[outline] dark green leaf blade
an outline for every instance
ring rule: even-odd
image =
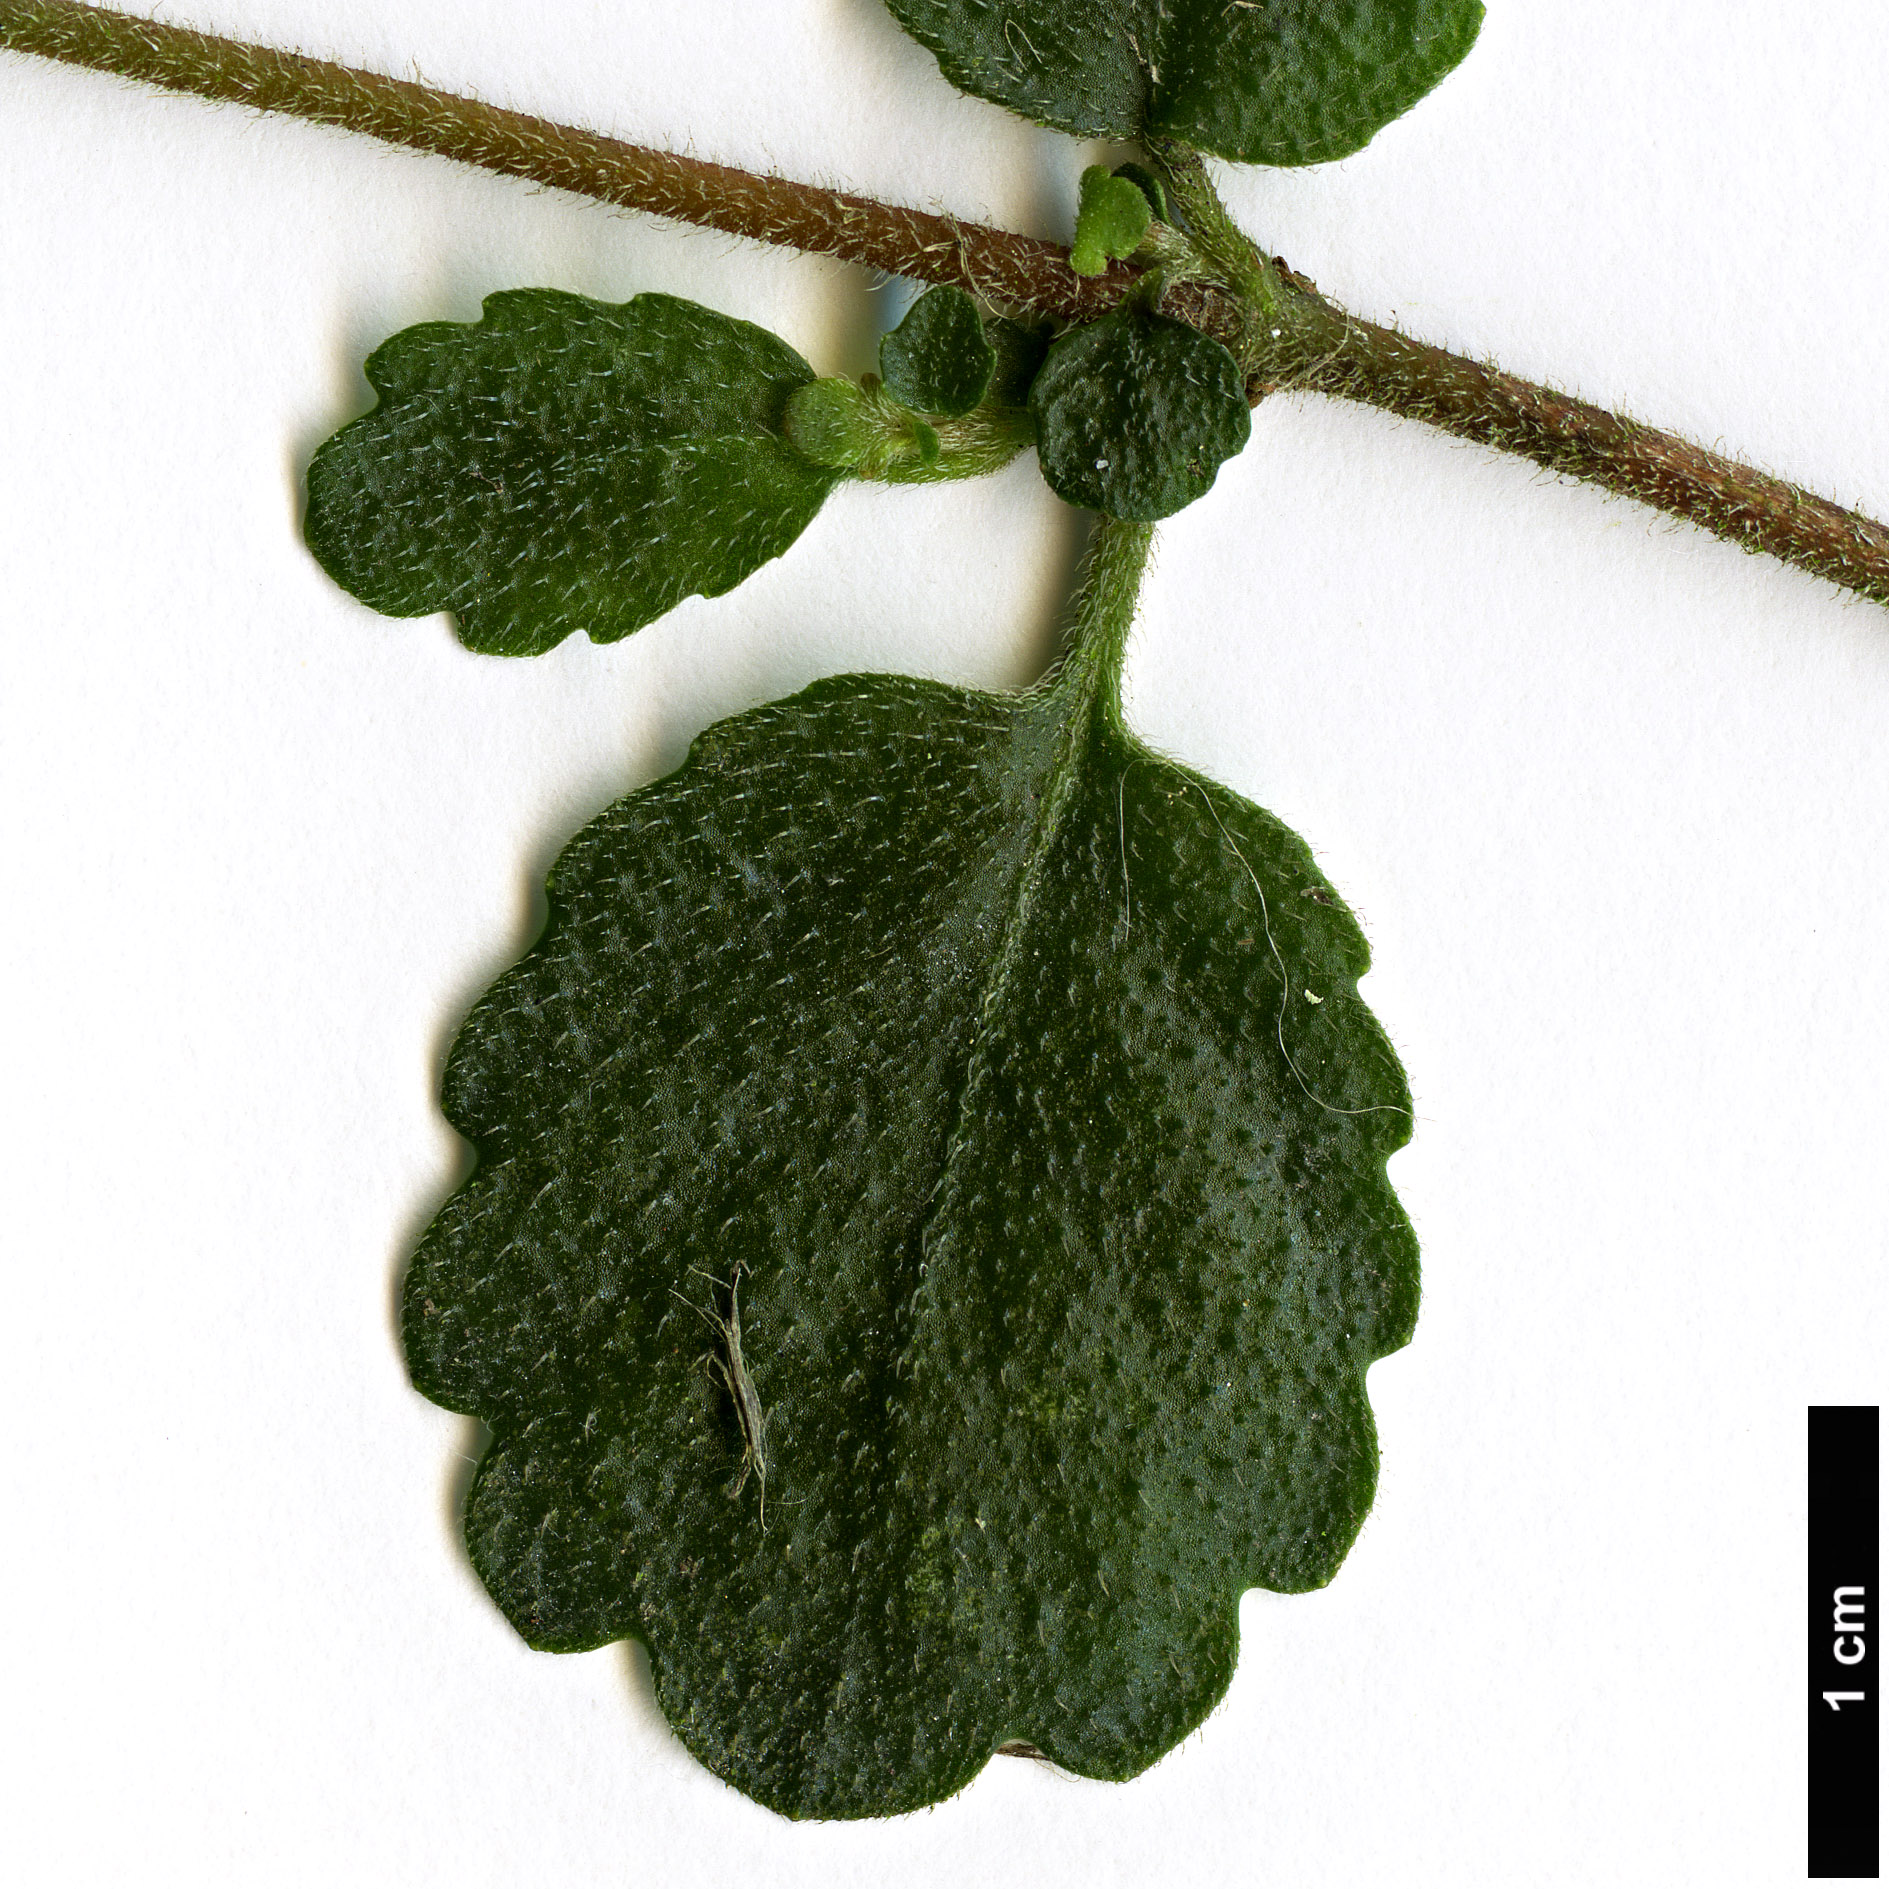
[[[1482,0],[1263,0],[1260,5],[1222,6],[1214,0],[1184,6],[1164,45],[1161,83],[1149,130],[1238,161],[1287,166],[1334,161],[1363,148],[1378,131],[1418,103],[1470,53],[1484,18]]]
[[[1015,1737],[1092,1776],[1130,1776],[1199,1724],[1230,1678],[1243,1588],[1308,1589],[1331,1577],[1370,1503],[1377,1456],[1363,1372],[1409,1336],[1417,1298],[1415,1245],[1383,1172],[1410,1119],[1397,1062],[1355,992],[1366,949],[1301,842],[1266,814],[1139,747],[1109,707],[1068,683],[1007,699],[890,677],[849,677],[709,730],[678,773],[622,801],[576,838],[555,871],[548,933],[473,1013],[449,1063],[445,1105],[481,1163],[429,1232],[406,1284],[405,1339],[416,1385],[495,1426],[467,1519],[475,1565],[522,1634],[550,1649],[645,1638],[663,1711],[705,1765],[788,1816],[882,1815],[948,1796]],[[738,1266],[746,1359],[770,1422],[765,1530],[731,1401],[703,1360]]]
[[[1237,161],[1293,166],[1327,161],[1351,154],[1430,91],[1472,49],[1484,14],[1479,0],[1158,0],[887,0],[896,19],[936,56],[952,84],[1050,126],[1086,137],[1137,138],[1162,135]]]
[[[986,335],[996,354],[996,365],[987,394],[988,400],[995,405],[1021,408],[1026,404],[1029,388],[1046,357],[1053,331],[1046,325],[1027,325],[1005,317],[994,317],[987,322]]]
[[[690,595],[720,596],[787,548],[811,520],[839,475],[796,454],[780,432],[786,402],[814,374],[796,352],[764,330],[677,298],[650,293],[616,306],[557,291],[528,289],[489,296],[479,324],[428,323],[392,337],[366,363],[381,404],[324,443],[309,468],[305,539],[333,579],[373,608],[400,617],[450,609],[469,648],[504,655],[538,655],[579,629],[606,643],[644,626]]]
[[[1221,464],[1243,448],[1250,435],[1250,412],[1237,362],[1225,346],[1187,325],[1129,302],[1103,319],[1060,336],[1033,384],[1028,403],[1037,428],[1039,460],[1046,481],[1066,501],[1125,520],[1155,521],[1181,509],[1209,491]]]
[[[961,288],[940,284],[917,298],[897,327],[882,337],[879,350],[880,370],[887,390],[902,404],[920,413],[951,418],[969,413],[983,401],[997,366],[997,354],[985,332],[984,320],[974,299]]]

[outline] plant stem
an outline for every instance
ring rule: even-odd
[[[1203,253],[1234,294],[1186,312],[1225,341],[1248,374],[1247,393],[1254,404],[1275,390],[1312,391],[1369,404],[1589,482],[1678,516],[1754,553],[1767,552],[1881,604],[1889,604],[1889,528],[1740,463],[1598,407],[1347,314],[1281,259],[1262,257],[1232,220],[1197,153],[1164,143],[1157,151]]]
[[[1058,245],[958,220],[642,147],[413,83],[275,49],[254,46],[66,0],[0,0],[0,47],[72,63],[176,91],[295,116],[619,205],[761,241],[831,255],[897,275],[952,282],[1021,313],[1085,321],[1108,311],[1134,276],[1125,266],[1090,281],[1073,275]]]
[[[1282,361],[1277,379],[1248,384],[1255,399],[1281,385],[1364,402],[1489,447],[1521,455],[1557,473],[1574,476],[1691,522],[1751,552],[1765,552],[1880,604],[1889,604],[1889,527],[1765,473],[1583,401],[1346,314],[1288,271],[1299,318],[1293,360]]]
[[[633,145],[408,82],[62,0],[0,0],[0,45],[205,97],[282,112],[646,212],[843,259],[928,282],[952,282],[1016,312],[1072,322],[1094,319],[1121,300],[1137,273],[1119,264],[1099,278],[1076,277],[1060,246],[971,223]],[[1281,262],[1258,259],[1266,282],[1287,288],[1278,349],[1260,348],[1248,395],[1296,388],[1358,401],[1528,459],[1695,523],[1751,551],[1764,551],[1879,603],[1889,604],[1889,528],[1751,468],[1599,408],[1343,313]],[[1251,329],[1231,295],[1196,282],[1171,293],[1165,305],[1253,358]]]
[[[1073,689],[1090,701],[1101,701],[1112,716],[1119,717],[1121,678],[1128,641],[1137,614],[1141,585],[1152,550],[1155,528],[1152,524],[1119,520],[1098,515],[1085,559],[1064,660],[1053,674],[1052,687]]]

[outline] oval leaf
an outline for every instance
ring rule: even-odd
[[[1153,521],[1179,510],[1210,490],[1220,465],[1246,444],[1252,423],[1237,362],[1221,343],[1185,324],[1127,303],[1101,320],[1058,338],[1031,388],[1029,406],[1037,428],[1040,465],[1050,486],[1068,502],[1127,520]]]
[[[432,1399],[493,1425],[465,1522],[474,1565],[529,1642],[559,1651],[642,1637],[663,1712],[705,1766],[790,1817],[901,1812],[952,1793],[1012,1739],[1097,1778],[1134,1774],[1200,1724],[1231,1678],[1241,1590],[1315,1588],[1337,1569],[1373,1496],[1377,1454],[1364,1371],[1410,1336],[1418,1296],[1414,1240],[1384,1174],[1410,1120],[1400,1069],[1355,991],[1367,951],[1301,842],[1267,814],[1138,746],[1111,706],[1070,682],[1007,699],[896,677],[842,677],[708,731],[679,772],[619,803],[576,838],[555,869],[547,935],[474,1011],[449,1061],[444,1103],[480,1164],[431,1229],[406,1283],[405,1340],[414,1381]]]
[[[997,353],[986,336],[983,318],[973,298],[961,288],[940,284],[919,297],[896,328],[882,337],[879,350],[880,371],[887,391],[908,408],[933,416],[956,417],[969,413],[983,401],[997,366]]]
[[[373,608],[400,617],[450,609],[469,648],[505,655],[541,654],[578,629],[605,643],[644,626],[690,595],[720,596],[788,547],[810,521],[841,474],[806,461],[781,433],[788,398],[814,375],[796,351],[762,329],[677,298],[651,293],[614,306],[559,291],[525,290],[489,296],[480,323],[420,325],[392,337],[365,365],[381,404],[327,441],[309,468],[305,539],[335,581]]]
[[[936,56],[952,84],[1047,125],[1082,136],[1123,139],[1162,136],[1238,161],[1283,165],[1318,163],[1351,154],[1430,91],[1473,47],[1484,14],[1479,0],[1208,0],[887,0],[897,20]]]

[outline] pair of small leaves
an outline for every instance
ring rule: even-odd
[[[983,317],[961,289],[934,289],[921,298],[881,350],[889,401],[848,382],[819,382],[797,352],[757,327],[666,295],[644,295],[618,307],[547,289],[492,295],[478,324],[426,323],[390,338],[365,366],[381,403],[321,447],[309,469],[305,537],[329,575],[372,608],[401,617],[451,610],[468,647],[505,656],[541,654],[578,629],[611,642],[662,616],[689,595],[720,596],[791,545],[847,471],[920,479],[991,470],[1028,442],[1020,403],[1033,381],[1060,393],[1029,398],[1051,484],[1069,500],[1133,518],[1158,517],[1206,489],[1216,457],[1245,439],[1245,406],[1196,411],[1203,389],[1220,398],[1233,362],[1218,345],[1171,321],[1125,313],[1060,340],[1044,373],[1040,332]]]
[[[679,772],[621,801],[575,839],[552,876],[547,934],[474,1011],[451,1055],[443,1099],[480,1165],[428,1234],[407,1281],[403,1330],[415,1384],[493,1427],[466,1516],[474,1565],[523,1637],[553,1651],[642,1638],[664,1715],[705,1766],[787,1816],[888,1815],[948,1796],[1016,1738],[1088,1776],[1131,1776],[1197,1726],[1230,1681],[1244,1588],[1307,1589],[1330,1579],[1369,1507],[1377,1461],[1364,1370],[1408,1337],[1416,1306],[1415,1244],[1383,1172],[1409,1121],[1397,1062],[1355,993],[1366,949],[1302,844],[1268,815],[1141,748],[1079,663],[1055,684],[1009,699],[889,676],[841,677],[707,731]],[[768,1414],[765,1522],[718,1332],[737,1277],[746,1377]]]
[[[1109,263],[1124,260],[1136,252],[1154,220],[1154,212],[1139,186],[1131,178],[1115,176],[1095,163],[1082,173],[1082,199],[1076,210],[1076,239],[1069,247],[1069,266],[1079,275],[1106,275]]]
[[[1210,489],[1220,464],[1243,447],[1250,433],[1250,413],[1238,364],[1226,347],[1196,329],[1158,314],[1154,301],[1161,279],[1158,265],[1111,315],[1060,336],[1031,391],[1030,402],[1043,476],[1065,501],[1128,521],[1155,521],[1181,509]],[[1162,240],[1180,242],[1165,184],[1145,167],[1129,163],[1112,172],[1096,165],[1083,172],[1071,267],[1077,274],[1096,275]]]
[[[1169,138],[1235,161],[1303,166],[1348,156],[1432,89],[1471,50],[1483,20],[1482,0],[887,0],[894,17],[937,57],[945,76],[958,87],[1046,125],[1081,136],[1129,140]]]
[[[479,324],[430,323],[394,335],[365,365],[381,403],[322,446],[309,467],[305,538],[328,573],[360,600],[393,617],[451,610],[469,648],[504,655],[538,655],[578,629],[612,642],[660,617],[690,595],[720,596],[790,546],[858,458],[788,425],[795,400],[831,387],[787,343],[754,326],[664,294],[612,306],[554,290],[524,290],[489,296]],[[1000,376],[1013,399],[1041,356],[1040,338],[1010,322],[985,327],[970,296],[949,288],[925,295],[890,337],[884,359],[923,410],[947,417],[973,410]],[[1027,429],[998,429],[970,470],[987,470],[1026,444]],[[908,424],[847,408],[834,421],[877,428],[868,445]],[[934,454],[915,476],[962,476]]]
[[[1069,257],[1070,266],[1077,275],[1096,276],[1104,274],[1112,261],[1133,258],[1157,220],[1166,222],[1172,215],[1164,185],[1144,165],[1126,164],[1112,172],[1101,166],[1090,166],[1081,176],[1076,230]]]

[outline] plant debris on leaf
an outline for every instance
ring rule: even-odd
[[[309,468],[305,538],[334,580],[376,610],[403,617],[450,609],[467,646],[499,655],[538,655],[580,629],[601,643],[615,640],[661,616],[689,595],[720,596],[788,547],[811,520],[841,474],[802,458],[781,432],[787,401],[814,373],[792,348],[760,328],[670,296],[648,293],[616,306],[549,289],[493,294],[478,324],[430,323],[394,335],[365,364],[381,404],[327,441]]]
[[[450,1058],[443,1101],[479,1164],[430,1229],[407,1280],[403,1331],[415,1384],[493,1427],[465,1520],[474,1565],[533,1646],[572,1651],[632,1635],[646,1642],[660,1708],[706,1767],[789,1817],[854,1817],[903,1811],[954,1793],[1004,1744],[1022,1740],[1074,1772],[1115,1779],[1140,1771],[1202,1721],[1232,1676],[1242,1589],[1307,1590],[1331,1578],[1372,1499],[1377,1455],[1364,1371],[1410,1336],[1417,1303],[1416,1245],[1384,1174],[1410,1123],[1400,1069],[1356,992],[1367,949],[1302,842],[1266,813],[1137,744],[1092,668],[1073,661],[1052,684],[1009,698],[889,676],[845,676],[709,729],[676,773],[622,800],[576,837],[554,870],[545,936],[473,1011]],[[763,1490],[725,1339],[738,1290],[742,1372],[766,1427]]]
[[[937,57],[945,76],[959,88],[1057,129],[1092,138],[1135,139],[1164,136],[1236,161],[1302,166],[1348,156],[1430,91],[1472,49],[1483,18],[1482,0],[1137,0],[887,0],[896,19]]]

